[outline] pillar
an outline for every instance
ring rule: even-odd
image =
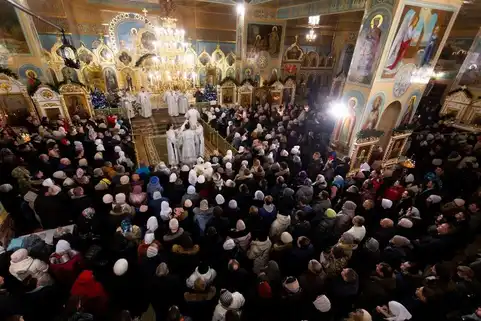
[[[236,79],[239,83],[241,80],[242,60],[244,49],[243,44],[244,38],[244,34],[245,8],[245,4],[238,4],[236,10],[237,17],[236,26]]]
[[[385,149],[390,141],[392,130],[409,124],[420,101],[423,92],[432,74],[438,58],[462,4],[462,0],[427,0],[421,1],[401,0],[395,3],[394,0],[382,1],[367,1],[364,16],[357,40],[353,57],[341,98],[339,102],[346,116],[339,120],[330,142],[341,155],[348,155],[352,157],[353,147],[359,136],[364,141],[384,133],[377,144]]]

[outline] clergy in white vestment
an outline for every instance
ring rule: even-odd
[[[195,140],[196,132],[190,128],[189,122],[185,126],[185,130],[181,132],[180,137],[180,141],[182,146],[181,149],[181,159],[182,163],[191,165],[195,162],[197,158],[195,144]]]
[[[177,99],[175,92],[169,90],[165,92],[164,97],[164,101],[167,103],[168,107],[168,112],[170,116],[177,116],[179,115],[179,111]]]
[[[141,105],[141,108],[140,115],[145,118],[148,118],[152,116],[152,108],[150,98],[151,93],[146,91],[144,87],[141,87],[141,91],[139,93],[137,98],[137,102]]]
[[[174,128],[173,124],[169,124],[168,129],[166,133],[167,139],[168,163],[168,164],[172,166],[180,164],[179,163],[180,158],[178,145],[177,140],[176,132]]]
[[[134,101],[135,103],[135,97],[130,93],[129,89],[127,89],[121,94],[121,98],[122,106],[126,111],[129,119],[135,117],[135,112],[133,106]]]
[[[185,93],[179,92],[178,93],[178,102],[179,114],[185,114],[188,110],[188,99]]]
[[[189,123],[191,127],[195,127],[197,124],[200,117],[200,114],[197,109],[193,106],[189,109],[185,115],[185,116]]]
[[[200,122],[195,129],[196,135],[196,152],[199,157],[204,157],[204,153],[205,149],[204,140],[203,126],[200,125]]]

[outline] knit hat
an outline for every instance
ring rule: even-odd
[[[126,201],[126,195],[123,193],[118,193],[117,195],[116,193],[115,199],[115,203],[120,204],[124,204]]]
[[[154,233],[146,233],[144,237],[144,243],[147,244],[153,244],[151,243],[155,240],[155,236]]]
[[[131,179],[127,176],[125,175],[120,178],[120,183],[121,185],[125,185],[129,184],[130,180]]]
[[[381,204],[381,206],[385,209],[390,209],[392,207],[393,203],[391,200],[383,198]]]
[[[308,264],[308,269],[312,272],[318,274],[322,272],[322,265],[316,260],[310,260]]]
[[[125,259],[120,259],[116,261],[113,267],[113,271],[116,276],[121,276],[125,274],[127,272],[128,268],[128,261]]]
[[[406,218],[403,218],[398,222],[398,226],[405,228],[408,228],[409,229],[413,227],[413,222],[410,220]]]
[[[229,239],[226,240],[223,245],[224,250],[230,250],[234,249],[236,245],[234,240],[229,238]]]
[[[146,254],[148,258],[152,258],[156,256],[158,253],[158,246],[155,244],[151,244],[147,249]]]
[[[377,252],[379,249],[379,243],[376,239],[371,237],[365,242],[364,247],[370,251],[373,252]]]
[[[199,207],[201,211],[207,211],[209,209],[208,202],[208,201],[204,199],[204,201],[203,199],[200,203],[200,207]]]
[[[293,238],[290,233],[286,232],[284,232],[282,233],[280,238],[283,244],[291,244],[293,242]]]
[[[223,306],[227,308],[231,305],[233,301],[233,297],[232,293],[225,289],[222,289],[220,292],[220,297],[219,301],[222,305]]]
[[[63,171],[58,171],[54,172],[52,176],[56,179],[60,179],[62,180],[66,178],[67,176],[65,172]]]
[[[331,308],[331,304],[329,299],[324,295],[321,295],[316,298],[316,299],[313,303],[313,304],[318,311],[322,312],[326,312],[330,311]]]
[[[176,218],[172,218],[169,222],[169,228],[172,233],[174,233],[178,231],[179,227],[179,223],[177,219]]]
[[[187,189],[187,193],[188,195],[192,195],[195,194],[195,190],[196,191],[194,186],[190,185]]]
[[[230,200],[229,203],[229,208],[231,209],[235,209],[237,208],[237,204],[236,200]]]
[[[217,196],[216,194],[215,200],[217,205],[222,205],[226,202],[225,201],[224,197],[220,194],[218,194]]]
[[[56,246],[55,251],[55,252],[59,254],[67,251],[72,249],[71,248],[69,242],[68,242],[64,240],[59,240]]]
[[[104,204],[112,204],[113,202],[113,196],[110,194],[105,194],[102,199]]]
[[[325,212],[325,216],[328,218],[334,218],[336,217],[336,213],[332,208],[328,208]]]
[[[238,221],[237,219],[236,226],[236,230],[239,231],[244,231],[246,228],[246,226],[243,220],[239,219]]]

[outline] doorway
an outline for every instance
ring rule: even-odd
[[[381,137],[379,145],[385,150],[390,139],[391,138],[392,130],[395,126],[398,118],[401,112],[402,107],[400,101],[394,101],[386,107],[383,113],[377,126],[377,129],[383,131],[384,135]]]

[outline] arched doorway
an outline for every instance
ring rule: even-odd
[[[379,121],[376,129],[383,131],[384,135],[381,137],[379,145],[385,150],[389,141],[391,136],[392,130],[395,126],[398,118],[401,112],[402,107],[400,101],[394,101],[385,108]]]

